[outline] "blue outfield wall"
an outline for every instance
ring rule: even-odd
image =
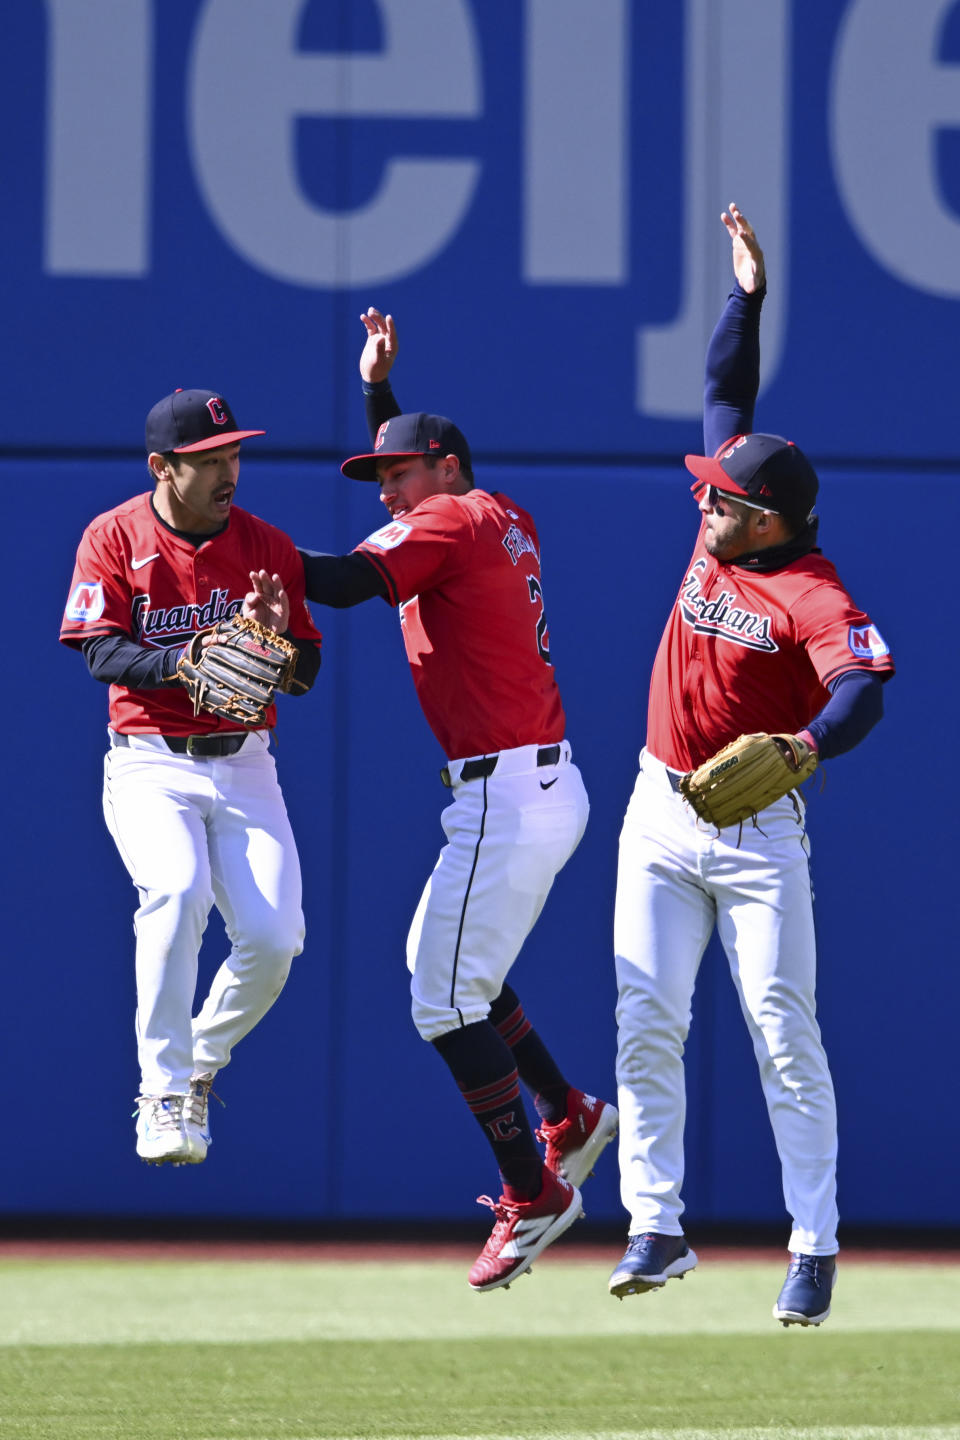
[[[646,688],[655,645],[688,557],[695,525],[682,453],[700,448],[703,350],[730,281],[730,249],[718,213],[735,199],[755,223],[768,261],[758,425],[796,437],[823,474],[824,548],[893,646],[899,664],[881,733],[828,767],[810,816],[821,941],[820,1008],[841,1106],[841,1211],[850,1222],[957,1225],[952,1018],[958,1010],[952,832],[931,774],[954,745],[958,685],[943,652],[957,506],[956,341],[960,300],[960,7],[955,0],[676,0],[53,0],[5,12],[0,53],[0,128],[12,137],[0,175],[4,382],[0,444],[14,615],[41,636],[42,690],[26,695],[15,732],[5,853],[8,993],[0,1057],[23,1148],[3,1162],[0,1214],[165,1213],[311,1218],[473,1216],[473,1196],[496,1185],[482,1139],[408,1017],[404,932],[441,840],[439,756],[417,708],[394,617],[380,604],[322,617],[327,659],[313,695],[282,704],[278,760],[306,871],[307,947],[281,1000],[224,1074],[210,1162],[191,1171],[150,1172],[133,1158],[133,892],[99,814],[106,698],[55,638],[82,526],[147,481],[139,452],[147,409],[176,386],[221,386],[241,422],[268,432],[245,449],[242,500],[307,544],[345,550],[376,525],[375,498],[341,480],[333,461],[366,441],[356,363],[367,305],[392,311],[400,325],[399,400],[453,415],[473,443],[485,483],[514,491],[540,525],[552,646],[593,809],[589,828],[517,966],[518,989],[577,1084],[611,1093],[615,1042],[611,935],[617,836],[644,731]],[[704,1220],[780,1217],[779,1173],[746,1035],[721,954],[711,951],[703,967],[689,1052],[689,1209]],[[612,1154],[589,1188],[591,1218],[621,1215]],[[214,918],[201,960],[208,977],[225,943]]]
[[[132,889],[104,826],[99,802],[107,698],[78,657],[54,642],[83,524],[140,486],[138,462],[0,462],[10,533],[35,539],[14,551],[11,593],[37,614],[42,680],[13,729],[6,850],[7,982],[2,1060],[22,1142],[5,1160],[0,1215],[211,1215],[295,1220],[473,1218],[475,1196],[497,1183],[485,1145],[439,1059],[417,1037],[408,1016],[405,930],[441,840],[441,757],[416,704],[394,613],[378,601],[343,614],[316,609],[325,640],[324,669],[310,697],[280,704],[278,764],[303,861],[308,939],[283,996],[220,1077],[210,1160],[197,1169],[148,1169],[134,1157],[132,1110],[137,1081],[133,1032]],[[848,1223],[943,1225],[957,1221],[955,1170],[943,1158],[954,1129],[954,1030],[960,992],[955,952],[952,820],[933,796],[932,775],[954,737],[955,680],[941,677],[947,567],[930,566],[929,528],[928,479],[851,470],[823,473],[823,546],[894,648],[900,672],[887,690],[887,717],[859,751],[831,763],[809,806],[820,942],[820,1013],[841,1109],[841,1213]],[[550,635],[574,747],[593,801],[587,836],[558,883],[512,975],[530,1013],[577,1085],[612,1095],[615,1039],[611,927],[618,831],[644,732],[646,687],[655,646],[690,550],[697,519],[681,464],[656,469],[500,468],[480,460],[481,479],[532,509],[541,533]],[[711,947],[702,968],[689,1051],[688,1210],[693,1221],[777,1221],[783,1214],[778,1168],[749,1044],[721,952]],[[315,548],[347,549],[378,523],[373,491],[344,482],[332,465],[255,458],[253,443],[245,453],[240,500]],[[622,1217],[612,1152],[589,1187],[589,1218],[609,1222]],[[957,487],[936,485],[936,526],[949,536],[959,520]],[[223,928],[214,912],[200,961],[207,978],[223,954]]]

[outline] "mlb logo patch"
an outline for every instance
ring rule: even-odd
[[[372,545],[383,550],[389,550],[399,545],[411,531],[411,527],[401,521],[395,520],[368,536],[364,543]]]
[[[853,655],[858,659],[868,660],[881,658],[889,654],[889,648],[874,624],[859,627],[850,627],[848,635],[848,645]]]
[[[92,582],[80,581],[69,598],[65,613],[65,619],[79,623],[91,622],[100,618],[104,609],[104,596],[101,582]]]

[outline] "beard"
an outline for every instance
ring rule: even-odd
[[[725,523],[722,537],[718,535],[708,524],[705,529],[703,544],[708,554],[722,562],[733,559],[752,548],[750,533],[751,519],[749,512],[724,516]]]

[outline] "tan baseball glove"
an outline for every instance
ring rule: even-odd
[[[291,642],[253,619],[235,615],[209,630],[197,632],[177,665],[177,675],[190,695],[196,716],[202,710],[242,726],[263,727],[276,691],[286,689],[293,675],[298,651]],[[204,646],[203,636],[215,634],[215,643]]]
[[[721,829],[755,816],[764,808],[791,791],[813,774],[818,764],[817,752],[794,734],[743,734],[701,765],[680,778],[679,789],[698,815]]]

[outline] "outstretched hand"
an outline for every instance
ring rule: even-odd
[[[360,372],[363,380],[372,383],[383,381],[388,377],[396,356],[398,346],[395,325],[391,315],[383,315],[372,306],[360,318],[368,333],[360,358]]]
[[[279,633],[285,632],[288,626],[290,609],[289,600],[279,575],[262,570],[250,572],[251,589],[245,596],[241,614]]]
[[[763,252],[757,241],[752,227],[735,203],[731,202],[727,210],[722,214],[721,219],[732,241],[732,258],[735,277],[745,293],[754,293],[765,284],[765,268]]]

